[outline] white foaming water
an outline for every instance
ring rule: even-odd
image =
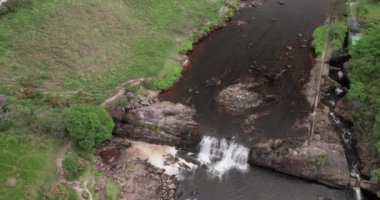
[[[356,200],[362,200],[362,198],[361,189],[358,187],[353,187],[353,188],[355,192],[355,194]]]
[[[349,129],[345,128],[343,123],[342,123],[334,112],[330,112],[330,116],[331,116],[335,124],[340,127],[342,132],[341,134],[343,141],[345,144],[347,148],[352,148],[352,134]],[[355,164],[352,169],[350,173],[351,177],[354,177],[359,183],[361,180],[360,175],[357,169],[357,164]],[[362,200],[362,196],[360,187],[353,187],[353,189],[355,193],[355,199],[358,200]]]
[[[164,172],[169,175],[176,175],[177,178],[181,179],[181,172],[188,170],[194,170],[198,167],[192,163],[187,162],[183,159],[176,156],[177,151],[175,147],[160,145],[151,144],[139,141],[131,141],[132,145],[128,150],[127,148],[128,156],[132,158],[133,157],[138,158],[142,160],[146,160],[155,167],[166,170]]]
[[[247,161],[248,159],[249,149],[232,141],[229,141],[225,139],[219,139],[207,136],[204,136],[200,144],[200,151],[197,157],[198,161],[202,164],[207,165],[209,173],[213,176],[218,176],[220,179],[224,173],[232,169],[237,169],[244,172],[249,169]]]
[[[0,6],[4,3],[8,1],[9,0],[0,0]]]

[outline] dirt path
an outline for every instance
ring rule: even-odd
[[[62,162],[64,158],[65,154],[70,147],[71,145],[71,139],[64,147],[60,152],[57,157],[55,162],[56,168],[56,173],[58,178],[60,182],[66,182],[66,180],[64,176],[64,172],[62,166]]]
[[[101,106],[105,106],[108,103],[113,101],[124,94],[125,89],[123,88],[127,85],[135,85],[140,83],[145,79],[143,78],[135,78],[137,79],[133,79],[126,81],[118,86],[116,89],[116,93],[110,97],[105,100],[101,105]]]
[[[80,181],[67,181],[64,175],[64,171],[62,166],[62,162],[65,156],[65,154],[69,149],[71,146],[71,139],[63,148],[58,155],[55,162],[56,168],[56,173],[60,183],[65,183],[74,189],[76,192],[78,196],[81,200],[93,200],[93,196],[87,186],[88,184],[88,180]],[[83,198],[83,193],[87,193],[88,199]]]

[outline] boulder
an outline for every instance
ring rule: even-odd
[[[115,134],[119,136],[124,136],[132,139],[144,141],[150,143],[166,145],[173,145],[179,147],[193,147],[197,145],[201,138],[198,129],[198,123],[193,119],[196,113],[195,109],[189,107],[181,104],[176,104],[169,102],[163,101],[151,105],[130,110],[126,114],[126,123],[123,124],[115,130]]]
[[[226,111],[234,115],[241,115],[246,111],[250,109],[254,108],[264,103],[264,98],[260,93],[253,91],[257,84],[247,84],[237,83],[239,84],[232,85],[221,91],[216,98],[217,103]]]
[[[280,172],[306,179],[316,181],[328,185],[338,187],[349,187],[350,183],[350,175],[344,150],[341,144],[330,143],[322,142],[324,141],[313,142],[309,145],[301,141],[297,141],[293,139],[270,139],[268,140],[254,141],[251,149],[249,161],[252,164],[270,168]]]

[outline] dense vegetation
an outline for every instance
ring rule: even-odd
[[[68,130],[70,135],[81,148],[87,151],[91,151],[94,146],[99,144],[105,140],[112,137],[112,131],[114,124],[112,119],[104,108],[97,106],[81,104],[77,104],[68,109],[65,115],[64,119],[64,123]]]
[[[349,96],[355,107],[354,116],[363,132],[370,133],[371,137],[369,138],[373,139],[378,155],[380,155],[380,75],[380,25],[377,25],[366,33],[357,44],[351,48],[352,62],[353,67],[350,76],[352,84]]]
[[[373,147],[369,146],[375,154],[374,161],[380,159],[380,75],[380,24],[380,2],[377,0],[359,0],[354,13],[361,23],[364,28],[362,31],[364,35],[357,44],[350,47],[350,52],[352,56],[352,69],[349,75],[351,83],[351,88],[349,92],[349,97],[354,107],[353,116],[355,120],[355,129],[360,137],[359,139],[368,143],[373,144]],[[380,169],[373,168],[371,172],[371,180],[375,181],[380,183]]]
[[[5,181],[0,182],[0,199],[38,199],[54,199],[62,194],[63,199],[75,199],[66,185],[58,184],[53,163],[64,145],[69,140],[67,129],[78,144],[87,150],[107,137],[111,124],[104,112],[93,108],[94,112],[84,109],[84,113],[74,112],[78,107],[67,108],[75,104],[99,104],[109,96],[117,86],[127,80],[138,77],[150,78],[144,86],[155,89],[161,89],[171,86],[179,77],[182,69],[179,64],[181,60],[179,53],[185,53],[191,50],[193,43],[232,14],[239,0],[167,0],[163,1],[141,0],[113,0],[105,2],[101,0],[17,0],[10,13],[0,16],[0,179]],[[107,188],[110,198],[117,197],[118,189],[111,185]],[[6,104],[2,105],[3,94],[6,96]],[[227,9],[221,9],[224,5]]]

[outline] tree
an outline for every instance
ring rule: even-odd
[[[68,109],[64,117],[64,123],[69,132],[70,135],[82,149],[89,151],[96,145],[100,144],[103,141],[112,137],[112,131],[114,124],[112,119],[104,108],[98,106],[81,104],[77,104]]]

